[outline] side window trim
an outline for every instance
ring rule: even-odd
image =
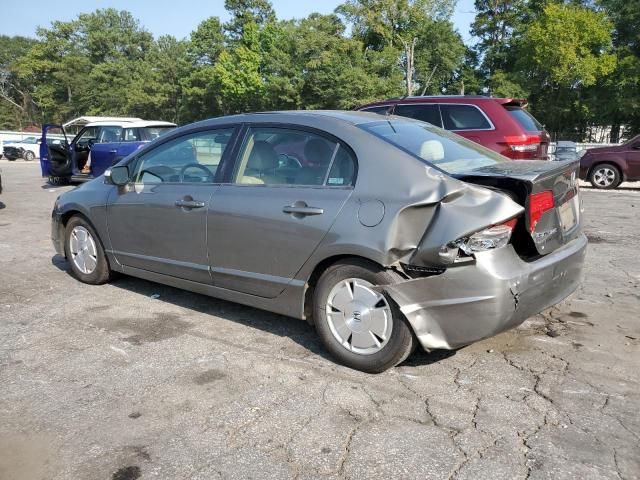
[[[329,176],[332,170],[334,163],[336,157],[340,147],[340,142],[336,142],[329,165],[321,186],[325,187],[330,186],[327,184]]]
[[[466,106],[475,108],[485,119],[490,126],[490,128],[483,128],[461,129],[453,129],[447,131],[457,132],[458,131],[489,131],[496,130],[495,126],[491,120],[485,113],[481,108],[474,104],[453,102],[448,102],[444,103],[438,103],[439,106],[445,105]],[[442,128],[444,128],[444,120],[442,114],[442,110],[440,109]]]

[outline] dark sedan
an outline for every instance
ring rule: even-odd
[[[580,160],[580,178],[589,180],[594,188],[603,189],[615,189],[624,181],[640,181],[640,134],[622,144],[604,147],[592,148],[587,150]]]
[[[518,325],[527,318],[565,298],[578,287],[587,243],[581,228],[581,206],[576,178],[578,163],[523,161],[514,162],[456,135],[416,120],[358,112],[298,112],[239,115],[214,119],[183,127],[155,140],[107,171],[105,175],[59,197],[52,213],[52,236],[56,251],[67,258],[77,279],[90,284],[105,284],[115,271],[303,319],[314,325],[327,349],[343,364],[369,372],[380,372],[405,360],[418,343],[423,349],[454,349]]]

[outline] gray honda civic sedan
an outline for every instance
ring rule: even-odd
[[[104,175],[58,197],[52,215],[52,239],[57,252],[67,258],[77,279],[90,284],[103,284],[118,272],[302,319],[314,325],[325,347],[344,365],[369,372],[381,372],[405,360],[418,344],[426,350],[458,348],[520,324],[528,317],[564,299],[579,286],[587,243],[581,228],[582,210],[577,181],[577,162],[512,161],[459,136],[412,119],[359,112],[299,111],[239,115],[217,118],[185,126],[155,140],[108,170]]]

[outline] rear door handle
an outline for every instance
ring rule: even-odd
[[[320,215],[324,213],[324,209],[320,208],[308,206],[302,206],[292,205],[283,207],[282,212],[290,214],[294,214],[294,216],[307,216]]]
[[[203,202],[191,200],[178,200],[175,202],[175,206],[177,207],[193,209],[194,208],[203,208],[206,204]]]

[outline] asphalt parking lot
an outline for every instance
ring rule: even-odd
[[[100,287],[81,284],[70,276],[66,262],[54,252],[49,239],[50,212],[56,196],[71,187],[51,187],[39,177],[38,163],[0,161],[4,191],[0,196],[0,479],[110,479],[323,478],[590,479],[640,479],[640,258],[638,254],[640,189],[636,186],[607,193],[583,188],[589,248],[584,285],[570,299],[524,323],[517,329],[457,351],[431,354],[417,352],[404,364],[381,375],[369,375],[338,366],[325,354],[313,330],[303,322],[128,277]]]

